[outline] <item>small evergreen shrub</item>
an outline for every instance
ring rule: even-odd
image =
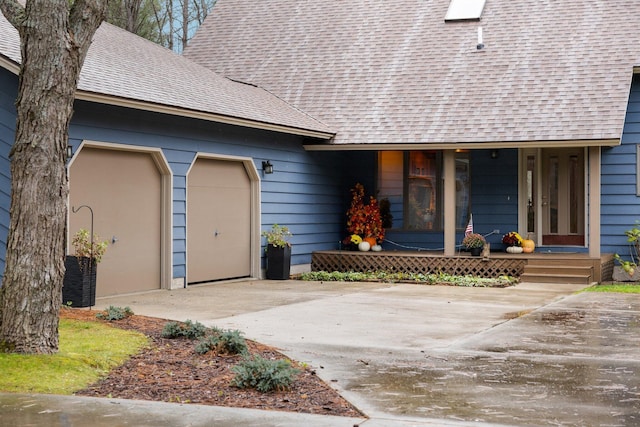
[[[114,321],[123,319],[134,314],[130,307],[120,307],[110,306],[102,312],[97,313],[96,316],[99,319],[110,321]]]
[[[293,367],[289,361],[283,360],[269,360],[257,355],[250,358],[246,358],[231,369],[235,375],[232,381],[232,385],[241,388],[254,388],[261,392],[268,392],[274,390],[285,390],[290,387],[299,371]]]
[[[195,323],[190,320],[186,320],[184,324],[184,337],[191,339],[196,339],[202,337],[206,335],[207,329],[204,325],[196,321]]]
[[[200,340],[194,347],[194,351],[198,354],[202,355],[207,353],[213,349],[214,347],[215,349],[215,344],[212,342],[213,336],[209,336]]]
[[[248,348],[245,340],[242,336],[242,332],[238,330],[226,330],[222,331],[218,330],[214,335],[211,335],[203,339],[196,345],[195,350],[198,354],[205,354],[210,351],[213,350],[221,354],[248,354]]]
[[[182,336],[182,328],[179,322],[172,321],[168,322],[163,326],[162,335],[163,338],[177,338],[181,336]]]
[[[205,336],[207,332],[207,328],[202,324],[198,322],[192,322],[191,320],[187,320],[183,323],[172,321],[168,322],[163,326],[162,337],[167,338],[177,338],[184,337],[190,339],[197,339]]]

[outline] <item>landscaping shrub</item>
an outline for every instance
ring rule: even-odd
[[[224,331],[220,331],[203,339],[196,345],[195,350],[198,354],[204,354],[214,349],[217,353],[224,354],[248,354],[248,348],[245,340],[242,336],[242,332],[238,330],[226,330]]]
[[[268,392],[274,390],[285,390],[290,387],[299,371],[293,367],[289,361],[283,360],[268,360],[257,355],[250,358],[246,358],[231,369],[235,374],[231,384],[239,388],[254,388],[261,392]]]
[[[96,318],[109,321],[114,321],[123,319],[134,314],[132,310],[128,307],[120,307],[110,306],[102,312],[96,313]]]
[[[207,332],[207,328],[202,324],[198,322],[192,322],[191,320],[187,320],[183,323],[171,321],[165,324],[163,328],[162,335],[165,338],[177,338],[184,337],[190,339],[197,339],[205,336]]]

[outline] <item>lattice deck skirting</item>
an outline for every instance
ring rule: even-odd
[[[453,257],[447,257],[428,254],[421,252],[394,251],[372,252],[343,251],[322,251],[312,253],[311,271],[338,271],[342,272],[357,271],[361,272],[376,271],[399,272],[421,274],[444,273],[455,275],[471,275],[479,277],[493,278],[503,275],[508,275],[514,277],[520,277],[527,262],[526,259],[508,258],[491,258],[474,257],[466,254]]]

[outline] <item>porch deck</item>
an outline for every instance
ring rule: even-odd
[[[592,283],[611,280],[613,268],[613,256],[608,254],[598,258],[590,258],[588,254],[580,253],[550,253],[536,252],[528,254],[511,254],[503,252],[491,252],[488,257],[475,257],[463,251],[453,256],[445,256],[442,252],[424,251],[393,251],[367,252],[334,250],[312,252],[311,271],[338,271],[342,272],[355,271],[378,271],[401,272],[418,274],[445,273],[455,275],[471,275],[490,278],[505,275],[517,277],[524,282]]]

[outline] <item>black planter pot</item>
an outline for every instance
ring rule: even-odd
[[[481,247],[473,247],[475,248],[470,248],[469,251],[470,251],[472,256],[480,256],[480,255],[482,252],[483,248]]]
[[[288,280],[290,275],[291,251],[291,246],[279,247],[271,245],[267,245],[267,261],[266,278],[273,280]]]
[[[65,266],[66,270],[63,283],[62,298],[63,305],[70,303],[72,307],[89,307],[95,305],[96,293],[96,278],[97,266],[95,259],[91,260],[87,257],[80,258],[73,256],[67,256],[65,260]]]

